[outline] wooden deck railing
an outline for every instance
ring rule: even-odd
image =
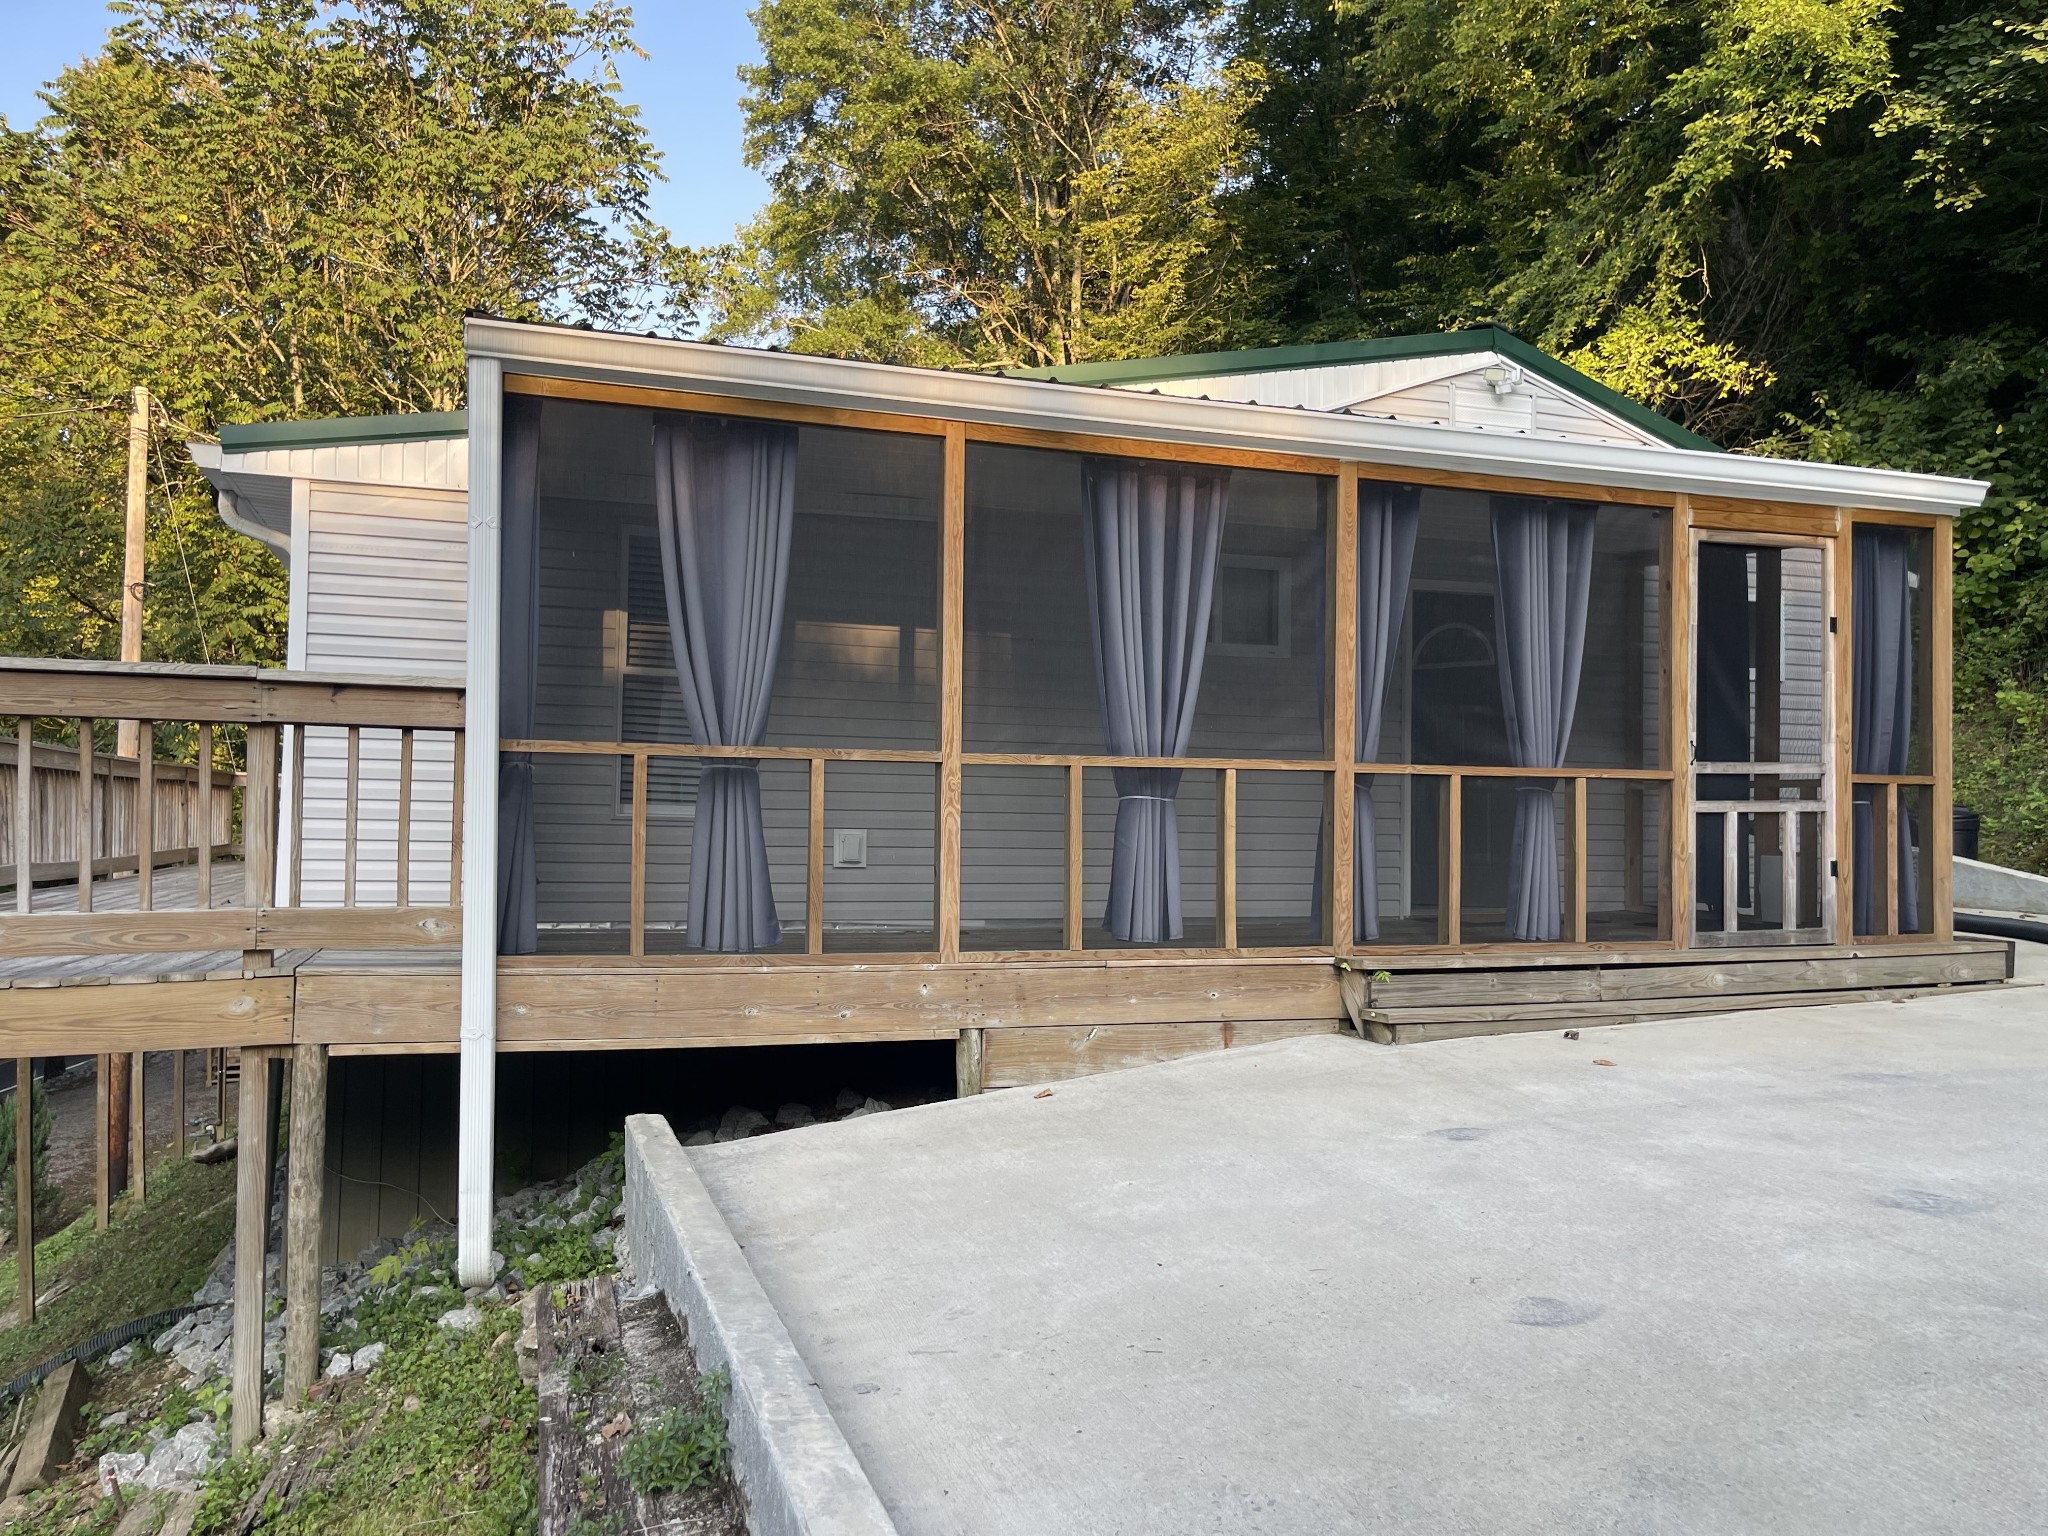
[[[0,736],[0,806],[17,807],[19,776],[26,772],[30,788],[25,818],[18,814],[0,816],[0,890],[11,890],[20,882],[18,840],[26,829],[30,881],[36,885],[76,880],[81,851],[88,848],[95,877],[137,870],[140,857],[140,833],[145,819],[151,824],[153,867],[193,863],[201,857],[236,857],[240,852],[233,843],[237,777],[209,773],[198,764],[164,759],[161,749],[146,766],[134,756],[95,755],[91,764],[96,779],[87,798],[80,798],[80,757],[74,747],[32,741],[24,768],[20,739]],[[145,779],[153,788],[148,808],[139,804]]]
[[[1873,868],[1868,875],[1877,894],[1873,903],[1873,932],[1858,937],[1911,937],[1901,929],[1898,854],[1901,817],[1905,813],[1907,793],[1917,788],[1925,800],[1931,801],[1937,781],[1932,773],[1887,775],[1851,773],[1852,801],[1867,799],[1871,809]],[[1929,810],[1923,805],[1919,830],[1922,869],[1916,872],[1930,888],[1941,885],[1939,866],[1934,864],[1935,838]],[[1923,910],[1920,918],[1921,932],[1932,932],[1935,911]],[[1931,899],[1937,911],[1946,905],[1946,895]]]
[[[227,950],[258,956],[283,948],[366,948],[450,944],[459,940],[460,795],[463,689],[434,680],[293,673],[255,669],[0,658],[0,717],[15,716],[15,771],[7,782],[14,913],[0,918],[0,956]],[[339,905],[301,905],[309,728],[345,733],[343,879]],[[429,908],[410,905],[416,737],[423,733],[451,738],[455,766],[446,903]],[[358,824],[364,791],[359,745],[366,730],[398,737],[396,901],[371,906],[358,901]],[[158,880],[158,859],[105,855],[98,827],[122,825],[120,785],[133,783],[125,806],[131,847],[160,847],[164,782],[191,786],[195,803],[213,807],[214,834],[192,844],[195,879]],[[122,771],[95,748],[97,724],[134,721],[138,740],[153,744]],[[53,910],[48,885],[62,873],[34,856],[68,834],[75,911]],[[49,754],[70,757],[73,792],[65,798],[37,791]],[[68,721],[75,745],[31,744],[38,720]],[[216,878],[219,855],[241,853],[239,895]],[[191,762],[160,763],[159,736],[190,744]]]
[[[1239,779],[1245,773],[1319,775],[1327,798],[1344,767],[1321,758],[1169,757],[963,751],[956,758],[961,767],[1014,767],[1059,770],[1064,778],[1062,922],[1058,947],[1046,950],[974,951],[961,948],[958,891],[935,890],[934,954],[978,960],[1021,961],[1102,953],[1086,948],[1084,786],[1089,769],[1160,768],[1216,775],[1215,942],[1207,947],[1144,951],[1175,956],[1325,954],[1332,945],[1242,945],[1239,918]],[[1546,781],[1569,788],[1570,808],[1560,824],[1565,943],[1591,942],[1588,911],[1589,784],[1616,781],[1627,789],[1625,888],[1660,916],[1660,930],[1668,933],[1668,854],[1658,890],[1650,890],[1642,868],[1646,803],[1656,798],[1668,829],[1671,770],[1573,766],[1543,773],[1515,767],[1384,763],[1354,765],[1356,775],[1412,778],[1432,782],[1439,792],[1438,905],[1435,944],[1464,945],[1463,812],[1468,783],[1473,780]],[[691,744],[506,738],[501,751],[546,756],[625,759],[632,763],[629,851],[628,955],[647,954],[648,766],[655,760],[752,760],[807,764],[805,951],[812,956],[825,954],[823,908],[827,847],[825,782],[828,765],[842,763],[946,764],[940,751],[789,746],[715,747]],[[935,809],[935,828],[961,825],[962,805],[959,796]],[[1324,913],[1349,912],[1349,901],[1325,901]],[[943,886],[946,862],[939,859],[935,879]]]

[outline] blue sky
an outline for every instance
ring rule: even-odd
[[[766,198],[762,181],[743,164],[736,69],[757,56],[754,34],[746,14],[750,0],[642,0],[634,6],[638,40],[651,59],[629,62],[621,71],[627,98],[637,104],[670,178],[655,193],[655,214],[685,243],[708,244],[725,240]],[[113,18],[96,0],[0,0],[0,33],[9,43],[0,53],[0,111],[14,127],[25,127],[42,114],[36,92],[63,68],[98,49]]]

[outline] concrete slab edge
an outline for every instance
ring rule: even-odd
[[[636,1278],[656,1284],[686,1326],[700,1372],[728,1371],[730,1382],[728,1421],[734,1474],[748,1504],[748,1525],[754,1536],[896,1536],[897,1531],[727,1223],[664,1117],[635,1114],[625,1120],[626,1240]]]

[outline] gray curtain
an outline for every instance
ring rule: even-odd
[[[1910,579],[1910,535],[1905,529],[1864,527],[1855,530],[1853,543],[1852,772],[1897,775],[1908,772],[1912,739],[1913,603]],[[1854,926],[1858,935],[1876,932],[1879,891],[1874,880],[1876,823],[1874,799],[1867,793],[1857,795],[1852,804]],[[1898,891],[1899,931],[1919,932],[1919,885],[1911,815],[1902,800],[1893,869]]]
[[[501,461],[501,598],[500,735],[531,740],[534,734],[539,622],[538,612],[537,489],[541,400],[510,394],[504,398]],[[537,885],[534,840],[532,755],[525,752],[500,755],[498,781],[498,952],[507,955],[533,954],[536,949]]]
[[[1524,768],[1562,767],[1572,730],[1586,635],[1596,514],[1593,504],[1496,495],[1492,500],[1497,658],[1511,763]],[[1510,938],[1529,941],[1555,941],[1562,931],[1559,846],[1553,780],[1528,780],[1518,786],[1507,895],[1506,926]]]
[[[1420,491],[1416,487],[1363,484],[1359,486],[1355,760],[1365,764],[1378,760],[1383,713],[1405,613],[1419,519]],[[1354,781],[1354,941],[1377,941],[1380,937],[1378,902],[1376,825],[1371,775],[1359,774]]]
[[[1084,540],[1087,590],[1105,738],[1112,755],[1177,756],[1187,751],[1201,679],[1229,484],[1228,470],[1092,457],[1085,464]],[[1119,769],[1114,772],[1118,803],[1105,929],[1122,943],[1151,943],[1181,939],[1183,931],[1176,797],[1182,773],[1172,769]]]
[[[654,424],[655,473],[663,580],[673,653],[693,741],[708,745],[759,745],[766,732],[783,619],[793,522],[798,433],[793,426],[659,413]],[[699,781],[693,828],[687,915],[687,940],[696,949],[747,953],[773,946],[780,938],[767,857],[757,762],[745,760],[705,760]]]

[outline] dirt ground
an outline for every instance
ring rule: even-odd
[[[83,1069],[46,1084],[52,1113],[50,1172],[65,1194],[56,1231],[92,1208],[95,1155],[96,1083],[94,1064],[89,1061]],[[171,1154],[175,1143],[172,1052],[148,1052],[145,1065],[146,1103],[145,1128],[150,1165]],[[206,1084],[206,1053],[186,1051],[188,1133],[196,1138],[215,1121],[217,1091]],[[12,1232],[0,1237],[0,1256],[12,1250]],[[229,1114],[233,1114],[233,1096],[229,1094]]]

